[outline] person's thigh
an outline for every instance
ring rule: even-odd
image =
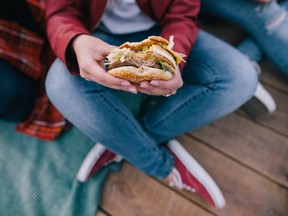
[[[270,3],[266,4],[261,4],[253,1],[247,0],[221,0],[217,1],[209,0],[202,0],[201,5],[201,12],[205,14],[205,13],[217,16],[239,24],[243,26],[247,30],[251,32],[255,36],[259,36],[258,34],[262,33],[266,34],[268,30],[270,22],[275,18],[276,18],[283,13],[283,9],[280,6],[275,0]]]
[[[261,4],[247,0],[221,0],[217,1],[209,0],[203,0],[201,9],[203,13],[208,13],[225,19],[229,21],[234,22],[240,25],[252,35],[254,39],[267,56],[288,76],[288,60],[286,51],[288,48],[288,16],[284,4],[282,8],[275,0],[267,4]]]
[[[170,155],[164,149],[159,147],[153,139],[147,135],[130,110],[112,93],[110,89],[95,82],[89,82],[79,76],[72,75],[61,61],[57,59],[50,68],[46,80],[46,88],[48,96],[57,109],[74,125],[82,131],[93,140],[102,144],[114,152],[120,155],[132,164],[147,174],[157,177],[167,177],[171,169],[173,161]]]
[[[184,83],[183,87],[178,90],[176,94],[168,98],[157,108],[143,116],[143,126],[147,132],[159,142],[167,140],[175,136],[200,127],[210,122],[220,118],[234,111],[252,97],[255,92],[258,81],[258,77],[256,72],[250,61],[244,55],[228,44],[201,30],[196,43],[189,56],[185,67],[182,73]]]
[[[8,64],[5,60],[0,59],[0,118],[10,121],[20,121],[26,118],[31,111],[33,107],[36,93],[35,81],[27,76],[21,73]]]

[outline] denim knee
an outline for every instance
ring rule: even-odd
[[[59,59],[56,59],[53,63],[48,72],[45,82],[45,86],[47,94],[49,98],[52,102],[57,98],[57,95],[61,94],[61,90],[64,90],[63,87],[61,89],[61,83],[63,80],[59,75],[61,76],[61,73],[57,73],[58,70],[62,70],[60,69],[65,66],[64,65]]]
[[[246,102],[255,92],[258,81],[258,75],[251,60],[229,44],[203,31],[200,31],[195,45],[190,54],[182,74],[185,83],[189,83],[204,86],[213,91],[218,92],[219,97],[234,100],[239,98],[238,102],[234,101],[238,104],[241,102]]]
[[[256,90],[258,83],[259,83],[258,78],[258,74],[255,67],[254,66],[253,62],[249,60],[246,56],[242,56],[240,59],[239,57],[235,63],[229,68],[228,69],[233,73],[228,73],[228,75],[223,79],[225,79],[225,83],[227,83],[227,89],[229,89],[230,94],[234,94],[237,95],[239,101],[242,101],[242,104],[249,100],[254,94]]]
[[[87,82],[86,80],[79,76],[71,74],[68,70],[66,66],[60,59],[56,59],[53,63],[48,72],[46,79],[45,85],[48,97],[53,100],[58,98],[61,97],[66,97],[65,100],[67,100],[67,96],[79,95],[87,93],[88,89],[93,89],[94,94],[95,93],[100,92],[107,90],[105,87],[95,82]],[[61,95],[66,95],[64,96]]]
[[[49,70],[46,78],[45,85],[46,91],[49,98],[52,102],[57,107],[58,103],[62,103],[62,101],[66,101],[67,99],[68,92],[71,92],[71,89],[73,89],[73,83],[72,81],[75,76],[71,74],[68,70],[66,66],[60,59],[56,59],[51,66]]]

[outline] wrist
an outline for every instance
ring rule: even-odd
[[[80,46],[79,44],[81,44],[81,42],[83,39],[84,38],[88,36],[89,35],[83,34],[79,34],[77,35],[72,39],[70,43],[74,51],[78,49],[76,48]]]

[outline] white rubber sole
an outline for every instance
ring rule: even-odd
[[[274,100],[270,94],[263,86],[260,82],[258,85],[255,93],[254,96],[264,104],[269,112],[269,113],[273,113],[276,109],[276,104]]]
[[[214,203],[216,208],[220,209],[224,207],[226,203],[224,197],[222,193],[217,185],[211,177],[199,163],[185,150],[177,140],[169,140],[168,145],[169,149],[173,151],[173,152],[181,161],[190,172],[193,173],[194,177],[202,184],[209,193]]]
[[[96,143],[92,149],[89,152],[83,162],[77,174],[77,180],[81,182],[86,182],[88,179],[91,171],[95,163],[103,153],[106,149],[102,144],[98,143]]]

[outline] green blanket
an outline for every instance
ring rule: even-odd
[[[90,216],[95,215],[101,198],[103,185],[110,170],[118,170],[120,165],[118,164],[111,165],[99,172],[86,183],[79,183],[75,178],[78,170],[84,158],[94,143],[76,128],[73,128],[63,134],[59,140],[52,142],[47,142],[35,139],[19,133],[14,130],[16,124],[7,123],[0,120],[0,215],[11,216],[80,216]]]

